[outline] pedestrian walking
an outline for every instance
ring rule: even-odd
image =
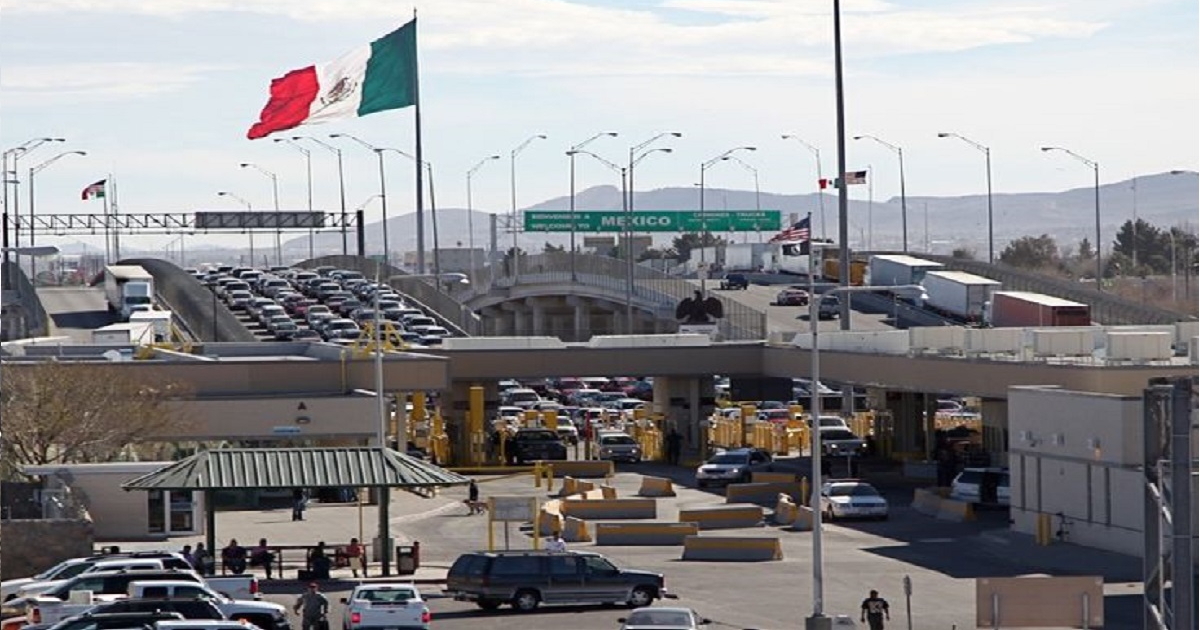
[[[479,489],[476,480],[471,479],[468,486],[468,500],[472,503],[477,503],[479,500]]]
[[[304,521],[303,514],[305,509],[307,500],[303,489],[296,488],[293,492],[293,500],[292,521]]]
[[[298,597],[293,607],[293,611],[301,616],[301,630],[328,630],[327,616],[329,608],[329,601],[319,590],[317,582],[310,582],[306,591]]]
[[[367,570],[365,550],[356,537],[350,539],[350,542],[345,549],[345,556],[347,557],[349,565],[352,571],[353,577],[357,578],[360,567],[364,578],[368,577]]]
[[[679,464],[682,444],[682,437],[673,425],[666,437],[666,447],[668,462],[671,465],[676,466]]]
[[[885,619],[890,621],[890,614],[888,602],[884,599],[878,596],[878,591],[874,590],[870,590],[868,598],[864,599],[861,605],[861,621],[867,622],[870,630],[884,630],[884,623]]]

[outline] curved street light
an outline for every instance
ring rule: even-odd
[[[511,202],[510,229],[512,233],[512,270],[515,283],[519,278],[518,231],[519,230],[517,208],[516,181],[516,157],[535,140],[542,140],[547,139],[547,135],[538,133],[527,138],[510,152],[510,182]]]
[[[570,242],[569,247],[570,277],[573,285],[577,280],[576,261],[576,181],[575,158],[576,154],[592,142],[602,137],[618,137],[618,132],[598,132],[585,140],[570,147],[567,153],[570,165],[570,176],[569,180],[570,188],[569,204],[570,224]]]
[[[936,137],[943,138],[956,138],[984,153],[985,159],[987,194],[988,240],[988,258],[989,264],[994,264],[994,247],[993,214],[992,173],[989,147],[956,133],[948,132],[939,132]]]
[[[309,140],[331,152],[336,156],[338,175],[341,220],[342,252],[344,256],[348,254],[347,218],[342,151],[339,147],[333,146],[317,138],[309,136],[291,136],[292,141]],[[359,257],[364,254],[360,250]],[[310,188],[310,200],[311,198],[311,186]]]
[[[474,238],[473,221],[472,180],[474,174],[488,162],[501,159],[499,154],[488,156],[482,159],[466,172],[468,235],[468,244],[470,263],[469,267],[473,272],[476,267],[476,262],[474,258]]]
[[[28,169],[28,175],[29,189],[28,193],[30,226],[29,244],[31,247],[36,246],[36,231],[34,226],[36,213],[35,206],[35,192],[34,179],[35,175],[59,160],[70,155],[87,156],[86,151],[77,150],[60,153]],[[30,256],[31,280],[36,287],[37,281],[37,257]]]
[[[216,194],[221,197],[227,197],[244,205],[248,213],[253,213],[252,204],[245,199],[231,192],[225,191],[218,191]],[[250,264],[253,267],[255,263],[254,240],[254,236],[253,227],[246,229],[248,240]]]
[[[700,244],[701,262],[702,272],[700,276],[702,292],[706,290],[706,281],[708,273],[706,259],[706,247],[708,232],[708,226],[705,205],[705,171],[719,162],[728,160],[733,154],[739,151],[757,151],[755,146],[740,146],[728,150],[702,163],[700,167],[700,179],[699,183],[700,197],[700,205],[699,209],[702,225],[702,234]]]
[[[257,171],[271,180],[272,190],[273,205],[275,213],[279,213],[278,178],[275,173],[253,163],[244,162],[239,164],[240,168],[250,168]],[[276,265],[282,265],[282,252],[281,229],[277,224],[275,240],[276,260]],[[273,220],[278,221],[278,216]]]
[[[1059,151],[1067,154],[1093,169],[1094,177],[1095,234],[1096,238],[1095,248],[1096,264],[1096,287],[1098,291],[1103,291],[1102,280],[1102,256],[1100,200],[1099,167],[1098,162],[1086,158],[1068,149],[1055,146],[1043,146],[1040,151],[1047,152]]]
[[[311,150],[297,143],[298,138],[276,138],[272,140],[276,143],[283,142],[299,151],[304,157],[306,165],[307,209],[310,214],[313,212],[313,191]],[[315,258],[315,231],[311,226],[309,229],[309,259]]]
[[[383,151],[379,148],[350,134],[340,133],[329,134],[329,138],[345,138],[375,153],[377,158],[379,177],[379,196],[381,200],[382,231],[383,239],[384,262],[390,264],[390,256],[388,218],[388,212]],[[361,256],[365,253],[365,232],[364,217],[361,213],[356,215],[357,229],[358,251]]]
[[[893,151],[897,155],[899,163],[899,169],[900,191],[902,211],[902,244],[903,252],[908,253],[907,205],[906,198],[904,164],[902,147],[890,143],[872,135],[864,134],[853,136],[853,140],[869,139]]]
[[[794,134],[782,134],[781,139],[786,140],[791,139],[796,141],[805,147],[815,155],[817,178],[819,185],[823,178],[820,153],[820,150]],[[821,225],[821,235],[822,239],[826,238],[826,228],[825,215],[824,194],[819,186],[817,192],[818,196]]]

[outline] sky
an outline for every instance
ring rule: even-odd
[[[780,136],[792,133],[820,151],[822,174],[831,177],[837,165],[832,1],[828,0],[444,0],[404,3],[381,0],[0,0],[0,148],[8,150],[36,137],[62,137],[68,141],[41,146],[19,161],[24,213],[29,168],[75,150],[41,169],[35,178],[37,213],[100,213],[100,202],[79,200],[83,187],[110,174],[118,180],[120,208],[126,213],[240,210],[242,205],[216,191],[230,191],[261,210],[272,206],[271,178],[239,164],[247,161],[278,175],[281,209],[307,209],[306,157],[293,145],[245,138],[267,99],[270,80],[295,68],[330,61],[401,26],[417,11],[423,151],[434,170],[438,207],[467,207],[467,170],[494,154],[471,178],[474,209],[507,214],[515,197],[518,208],[570,193],[567,149],[601,132],[617,132],[586,147],[613,162],[627,162],[630,148],[666,131],[683,134],[652,144],[673,150],[648,156],[636,169],[635,189],[689,186],[699,181],[700,165],[734,147],[755,146],[739,155],[757,171],[762,191],[790,194],[815,192],[817,159],[804,144]],[[1198,170],[1200,136],[1199,6],[1192,0],[845,0],[841,4],[848,170],[872,168],[875,200],[899,195],[899,155],[879,142],[850,138],[868,134],[902,149],[907,195],[953,196],[985,192],[984,153],[939,131],[958,134],[990,148],[995,192],[1047,192],[1091,186],[1092,170],[1062,153],[1041,153],[1039,146],[1058,145],[1099,163],[1102,183],[1177,169]],[[412,108],[295,129],[276,136],[352,134],[376,145],[414,151]],[[368,221],[379,218],[377,162],[372,152],[344,140],[347,206],[367,204]],[[311,143],[314,207],[332,211],[340,207],[334,154]],[[388,153],[386,167],[392,217],[413,209],[413,168],[404,158]],[[707,187],[753,190],[752,171],[723,161],[705,172]],[[620,182],[604,165],[588,158],[577,163],[578,188]],[[99,237],[46,237],[46,242],[103,242]],[[129,238],[130,245],[154,246],[170,237]],[[537,133],[548,137],[530,142],[513,161],[511,152]]]

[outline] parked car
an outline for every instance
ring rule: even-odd
[[[579,443],[580,438],[578,429],[570,422],[569,418],[563,416],[559,416],[557,425],[556,432],[564,443],[575,445]]]
[[[731,483],[742,483],[751,481],[753,471],[770,471],[773,467],[773,459],[769,452],[756,448],[741,448],[719,452],[696,469],[696,480],[697,486],[703,488],[710,484]]]
[[[840,300],[836,294],[825,294],[820,299],[818,306],[818,319],[830,319],[839,317],[841,309]]]
[[[197,598],[180,598],[146,598],[118,600],[97,606],[76,619],[88,616],[152,612],[158,611],[179,613],[183,619],[226,619],[227,615],[210,600]],[[87,626],[61,626],[70,623],[70,619],[56,626],[57,630],[92,630]]]
[[[360,584],[353,589],[348,597],[339,600],[345,605],[343,615],[342,630],[383,630],[391,628],[400,628],[418,630],[428,630],[432,616],[429,609],[416,586],[410,583],[372,583]]]
[[[642,451],[640,446],[634,438],[623,432],[613,431],[602,431],[597,434],[595,444],[596,458],[601,460],[622,461],[634,463],[640,462],[642,457]]]
[[[108,630],[142,628],[163,620],[181,620],[186,618],[183,614],[169,609],[132,612],[106,613],[97,613],[89,612],[63,620],[51,626],[46,626],[50,630]]]
[[[541,604],[612,604],[622,603],[637,607],[649,606],[654,600],[667,596],[663,574],[621,568],[599,553],[586,552],[505,551],[501,552],[476,552],[464,554],[455,561],[447,575],[446,592],[456,600],[473,601],[482,609],[491,610],[508,603],[518,611],[527,612],[535,610]]]
[[[822,454],[830,456],[845,456],[864,455],[866,451],[866,441],[847,428],[836,426],[821,426],[819,430],[822,449]]]
[[[809,302],[809,293],[805,290],[793,287],[789,287],[778,292],[775,299],[774,304],[778,306],[807,306]]]
[[[835,519],[856,517],[886,520],[888,516],[888,502],[871,484],[856,480],[834,480],[822,485],[821,492],[821,509],[825,519],[831,521]]]
[[[627,617],[618,618],[618,622],[622,624],[620,630],[697,630],[702,626],[712,623],[710,619],[701,617],[693,610],[688,608],[666,607],[646,607],[633,610]]]
[[[750,284],[748,278],[745,274],[737,273],[729,273],[720,282],[719,288],[723,290],[747,290]]]
[[[962,470],[952,481],[950,495],[952,499],[974,503],[1009,505],[1010,499],[1010,476],[1008,468],[998,467],[973,467]],[[985,488],[995,487],[994,498],[989,490],[985,492]]]

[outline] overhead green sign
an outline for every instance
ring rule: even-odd
[[[781,212],[777,210],[744,210],[694,211],[641,210],[627,214],[621,211],[560,211],[524,211],[524,231],[530,232],[623,232],[627,230],[626,221],[630,223],[628,229],[634,232],[732,232],[777,231],[781,225]]]

